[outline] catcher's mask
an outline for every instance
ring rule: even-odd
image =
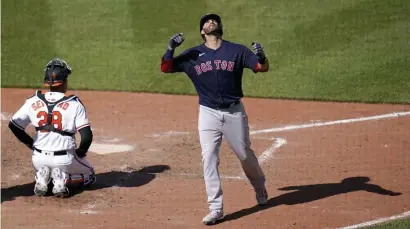
[[[72,72],[71,68],[64,60],[57,58],[48,62],[45,69],[44,68],[45,75],[44,82],[44,86],[49,87],[53,87],[61,85],[65,80],[71,73]]]
[[[220,16],[219,16],[216,14],[205,14],[200,20],[200,33],[202,30],[204,25],[208,20],[213,19],[218,23],[218,27],[220,35],[222,36],[223,34],[223,28]]]

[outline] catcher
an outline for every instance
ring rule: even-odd
[[[68,77],[72,71],[69,65],[64,60],[56,58],[48,62],[45,68],[45,75],[44,84],[49,90],[46,92],[39,90],[34,95],[27,99],[24,104],[12,117],[9,123],[9,128],[19,141],[26,145],[32,152],[32,163],[35,170],[35,180],[34,193],[38,196],[44,196],[48,191],[49,186],[52,187],[52,193],[57,197],[68,197],[71,188],[77,188],[87,186],[96,181],[94,170],[86,158],[87,152],[92,142],[93,136],[85,107],[76,95],[67,95]],[[36,132],[34,139],[24,131],[30,123],[35,127]],[[75,135],[78,130],[81,136],[81,141],[77,149],[77,145]]]

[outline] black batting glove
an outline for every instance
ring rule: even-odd
[[[254,53],[258,58],[258,62],[261,64],[265,64],[267,60],[267,59],[264,52],[262,45],[260,43],[252,42],[252,46],[254,51]]]
[[[182,44],[185,38],[183,37],[183,33],[178,33],[171,37],[171,38],[168,45],[168,49],[170,50],[174,50],[174,49]]]

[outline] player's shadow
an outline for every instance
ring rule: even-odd
[[[296,186],[292,186],[280,188],[277,190],[286,191],[292,191],[269,199],[267,204],[264,206],[255,206],[248,208],[226,215],[224,222],[225,221],[235,220],[248,215],[267,209],[281,205],[294,205],[313,201],[326,198],[337,195],[357,191],[365,191],[382,195],[397,196],[402,194],[393,191],[387,190],[375,184],[369,184],[370,178],[368,177],[351,177],[342,180],[340,183],[330,183],[306,185]]]
[[[6,202],[4,201],[9,201],[13,200],[17,197],[32,196],[34,195],[33,191],[35,182],[31,182],[26,184],[14,186],[6,188],[1,188],[1,203]]]
[[[117,187],[138,187],[146,184],[150,182],[155,179],[156,175],[170,169],[169,165],[156,165],[152,166],[145,167],[139,170],[131,171],[127,172],[119,171],[111,171],[109,172],[96,174],[97,179],[95,183],[89,187],[82,189],[72,190],[70,197],[71,196],[75,195],[87,190],[95,190],[107,188],[116,186]],[[1,203],[13,200],[17,197],[30,196],[34,195],[33,188],[34,190],[34,182],[1,189]],[[51,184],[49,189],[48,196],[52,195],[51,190]]]
[[[84,190],[95,190],[112,187],[114,186],[119,187],[136,187],[144,185],[152,181],[156,176],[156,174],[161,173],[171,168],[167,165],[157,165],[145,167],[139,170],[127,172],[119,171],[113,171],[105,173],[97,174],[97,182]]]

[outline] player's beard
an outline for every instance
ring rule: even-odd
[[[207,35],[221,35],[221,29],[219,25],[214,25],[216,26],[209,26],[203,29],[204,33]]]

